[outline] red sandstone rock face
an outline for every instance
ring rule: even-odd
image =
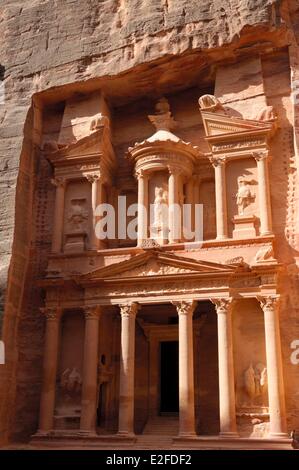
[[[35,276],[43,267],[28,262],[36,255],[30,248],[34,230],[32,226],[34,195],[33,191],[36,172],[47,171],[32,158],[40,143],[40,121],[33,122],[31,104],[34,93],[46,92],[51,98],[57,86],[62,86],[65,93],[69,93],[84,82],[92,90],[104,83],[114,94],[116,100],[122,97],[112,79],[120,74],[127,74],[126,96],[142,96],[155,83],[158,89],[164,91],[174,79],[182,86],[191,77],[190,85],[208,72],[210,64],[234,61],[290,44],[293,80],[299,80],[299,55],[297,43],[299,31],[295,1],[247,0],[199,1],[171,0],[135,0],[87,1],[23,1],[7,0],[2,8],[0,19],[1,46],[0,57],[5,87],[5,105],[0,105],[0,192],[1,196],[0,215],[0,300],[3,304],[3,292],[7,289],[7,308],[3,331],[7,346],[12,352],[0,377],[0,436],[10,437],[12,432],[19,438],[27,438],[35,427],[38,402],[43,336],[41,320],[31,315],[32,305],[39,300],[40,293],[29,289]],[[283,256],[288,256],[291,248],[298,249],[295,239],[296,230],[296,181],[294,176],[287,182],[282,178],[277,182],[280,193],[288,193],[287,218],[278,216],[275,222],[282,239],[285,230],[290,237],[290,242],[283,245]],[[290,256],[290,271],[295,273],[291,280],[290,294],[295,293],[297,288],[294,264]],[[292,138],[293,129],[286,125],[282,146]],[[277,66],[268,62],[269,69],[264,72],[270,88],[272,71]],[[289,161],[285,163],[291,175],[296,171],[297,146],[290,170]],[[295,325],[297,312],[294,303],[289,313]],[[289,397],[290,408],[297,406],[295,398]],[[17,319],[28,315],[26,327]],[[276,175],[281,174],[281,166],[276,162]],[[31,337],[34,333],[38,340],[31,346]],[[285,332],[291,328],[285,319]],[[25,367],[31,361],[30,375]],[[39,208],[39,217],[43,217],[43,208]],[[17,367],[18,361],[23,361],[23,368]],[[284,158],[289,160],[289,148]],[[15,410],[20,417],[15,421]],[[285,357],[289,353],[285,345]],[[7,284],[9,268],[11,275]],[[279,204],[279,196],[274,200]]]

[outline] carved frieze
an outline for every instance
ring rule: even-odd
[[[208,281],[189,281],[177,283],[177,282],[161,282],[150,283],[148,280],[138,286],[125,284],[109,285],[111,286],[106,285],[102,287],[93,287],[87,288],[85,293],[86,299],[97,297],[102,298],[108,297],[111,298],[129,298],[133,296],[138,296],[142,297],[146,296],[165,295],[190,294],[192,297],[197,293],[201,293],[203,290],[214,289],[228,288],[223,280],[215,279]]]

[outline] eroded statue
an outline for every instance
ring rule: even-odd
[[[161,187],[155,187],[155,195],[153,213],[153,222],[152,226],[155,237],[160,237],[162,234],[167,239],[168,225],[168,192]]]
[[[250,401],[251,405],[257,403],[257,399],[262,399],[266,391],[267,387],[267,370],[263,363],[257,363],[254,368],[252,362],[244,373],[244,387],[247,395]]]
[[[239,176],[237,182],[238,180],[238,190],[236,196],[236,201],[238,208],[238,215],[244,215],[244,211],[246,207],[247,207],[254,201],[255,195],[253,194],[249,185],[250,181],[246,180],[246,178],[242,176]]]
[[[212,95],[207,94],[200,97],[198,102],[201,110],[203,110],[211,112],[217,112],[221,114],[226,114],[226,112],[223,106],[219,100],[218,98],[217,98],[213,95]]]
[[[66,392],[72,393],[76,393],[80,392],[82,383],[82,380],[81,375],[75,366],[72,369],[68,368],[61,374],[60,383],[61,388]]]
[[[68,210],[68,215],[67,220],[69,225],[72,230],[72,231],[79,232],[83,232],[85,229],[86,222],[88,219],[88,212],[85,207],[86,205],[86,199],[81,199],[77,198],[79,199],[72,199],[71,202],[71,206],[69,212]]]

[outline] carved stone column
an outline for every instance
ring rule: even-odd
[[[148,175],[143,172],[145,171],[136,171],[136,175],[138,182],[138,240],[137,242],[138,246],[141,246],[143,241],[148,238],[148,213],[147,215],[148,207]]]
[[[52,184],[56,185],[55,207],[53,232],[52,241],[52,253],[60,253],[62,250],[62,244],[64,221],[65,195],[66,182],[64,178],[56,177],[51,180]]]
[[[270,189],[270,185],[268,171],[268,152],[255,152],[253,155],[257,163],[258,177],[259,206],[260,218],[260,229],[261,235],[267,235],[272,234],[272,223],[271,208]]]
[[[234,367],[233,354],[232,321],[231,317],[232,313],[232,298],[220,298],[218,299],[210,299],[215,304],[217,316],[218,334],[218,362],[219,384],[219,397],[220,419],[220,436],[225,437],[238,437],[237,431],[236,420],[235,393]]]
[[[225,158],[216,158],[212,157],[210,160],[214,167],[215,173],[215,186],[216,208],[216,215],[217,237],[219,240],[228,238],[227,208],[226,180],[225,169]]]
[[[196,303],[193,301],[183,301],[179,302],[173,302],[177,310],[179,318],[179,436],[195,436],[195,418],[194,395],[194,370],[193,357],[194,353],[193,348],[193,323],[192,318]]]
[[[198,175],[194,175],[193,178],[193,182],[194,192],[193,194],[194,204],[199,204],[200,202],[200,191],[201,179]]]
[[[134,379],[135,357],[135,321],[137,312],[139,305],[136,303],[130,303],[132,304],[120,305],[121,323],[121,344],[120,367],[120,385],[119,408],[119,427],[118,434],[126,436],[134,435]]]
[[[97,401],[98,355],[99,322],[100,312],[99,307],[85,307],[85,328],[84,351],[83,373],[82,390],[81,413],[80,426],[80,430],[85,433],[95,433]]]
[[[179,172],[175,168],[169,167],[168,192],[169,216],[168,214],[169,228],[169,243],[175,243],[179,241],[179,236],[181,229],[180,225],[181,223],[181,214],[177,214],[176,208],[179,204]]]
[[[264,313],[265,333],[265,339],[268,381],[269,412],[270,416],[270,437],[287,437],[285,400],[282,365],[280,332],[279,325],[279,314],[278,310],[279,304],[279,296],[267,296],[258,298],[262,309]]]
[[[57,372],[58,352],[60,325],[60,320],[62,312],[61,308],[57,307],[55,308],[42,308],[41,311],[46,317],[46,325],[44,349],[43,371],[43,375],[41,395],[39,419],[39,428],[38,433],[40,434],[47,433],[53,429],[53,421],[55,404],[56,388],[56,378]]]
[[[191,176],[186,185],[186,204],[190,204],[191,208],[190,215],[191,213],[191,219],[190,221],[183,219],[184,220],[184,224],[185,226],[185,222],[189,222],[188,228],[190,227],[191,230],[194,231],[194,221],[195,217],[194,206],[194,183],[193,176],[192,178]]]
[[[100,200],[99,202],[99,196],[102,191],[99,187],[101,183],[100,176],[99,174],[89,174],[85,176],[91,184],[91,194],[92,216],[92,223],[90,237],[90,248],[93,250],[97,250],[99,247],[99,240],[97,239],[95,230],[96,228],[96,209],[98,204],[103,202]]]

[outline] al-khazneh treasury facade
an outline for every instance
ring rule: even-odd
[[[162,447],[207,448],[291,448],[290,432],[299,427],[298,317],[298,238],[297,130],[298,108],[296,97],[299,57],[296,35],[278,26],[280,16],[275,16],[277,32],[260,30],[259,43],[253,34],[244,37],[236,50],[220,44],[217,54],[209,44],[210,56],[199,50],[190,55],[179,54],[149,67],[135,64],[127,74],[110,70],[110,77],[88,63],[80,65],[92,75],[47,87],[41,80],[26,121],[17,191],[15,241],[8,281],[2,336],[6,347],[6,364],[0,367],[1,426],[7,441],[28,441],[37,446]],[[203,243],[187,239],[173,230],[173,205],[181,209],[185,203],[191,205],[191,229],[196,225],[195,205],[203,204]],[[111,205],[116,221],[115,232],[106,239],[98,239],[96,229],[105,216],[96,209],[102,203]],[[134,223],[134,215],[121,206],[125,198],[127,207],[135,203],[147,209],[138,211],[138,237],[134,241],[120,228]],[[166,212],[166,221],[161,219],[161,204]],[[53,74],[62,73],[58,65]],[[20,240],[26,241],[26,253]],[[178,224],[184,227],[183,215]]]

